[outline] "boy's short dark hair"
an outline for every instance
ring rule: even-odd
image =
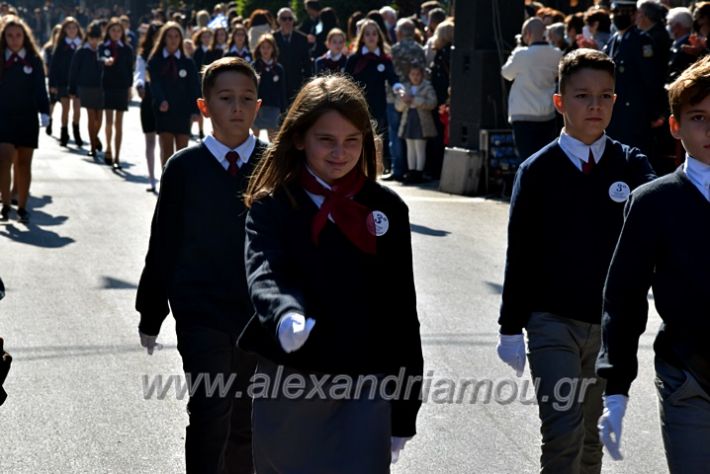
[[[584,69],[590,69],[607,72],[615,80],[615,64],[609,56],[602,52],[597,50],[585,48],[580,48],[569,53],[560,60],[559,67],[559,92],[563,94],[569,80],[572,75]]]
[[[669,86],[668,95],[671,112],[679,122],[683,106],[691,105],[695,105],[703,101],[710,93],[710,56],[707,56],[697,61],[687,69]]]
[[[202,88],[202,97],[207,100],[219,74],[230,71],[244,74],[252,80],[258,91],[258,77],[256,72],[250,63],[241,58],[235,57],[223,57],[204,67],[201,72],[202,78],[201,86]]]

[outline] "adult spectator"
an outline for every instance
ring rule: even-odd
[[[564,14],[560,11],[553,8],[545,7],[537,10],[537,16],[542,19],[545,26],[548,26],[554,23],[564,22]]]
[[[547,40],[550,45],[560,49],[560,51],[566,52],[569,46],[565,38],[565,32],[566,28],[564,23],[555,23],[546,27],[546,34]]]
[[[311,50],[311,55],[314,60],[324,54],[328,49],[326,45],[326,40],[329,32],[334,28],[339,28],[339,22],[337,14],[334,9],[330,7],[325,7],[320,12],[320,21],[315,30],[315,41],[312,45]]]
[[[540,18],[534,17],[527,20],[523,25],[521,37],[523,45],[515,49],[501,69],[502,76],[513,83],[510,90],[508,107],[509,121],[512,125],[515,143],[520,158],[526,159],[555,138],[558,134],[552,97],[555,92],[558,65],[562,55],[560,50],[551,46],[544,40],[545,26]]]
[[[249,42],[250,45],[256,45],[263,34],[271,33],[273,26],[271,18],[271,14],[268,10],[262,9],[255,9],[248,20],[249,26],[248,32]]]
[[[584,13],[579,12],[572,15],[568,15],[565,20],[565,38],[568,45],[567,49],[563,51],[564,55],[578,48],[577,41],[577,37],[582,35],[584,27]]]
[[[298,30],[307,36],[309,44],[313,45],[315,43],[317,31],[316,30],[317,26],[320,22],[320,15],[322,8],[319,0],[304,0],[304,9],[306,13],[306,16],[302,23],[299,25]]]
[[[387,29],[386,34],[392,44],[396,43],[397,39],[395,30],[398,17],[396,10],[389,6],[383,6],[379,11],[383,18]]]
[[[446,20],[447,16],[445,11],[440,8],[435,8],[429,12],[429,20],[426,29],[427,36],[424,47],[426,56],[427,64],[433,62],[435,51],[433,47],[433,39],[434,33],[439,24]]]
[[[274,35],[279,51],[279,62],[284,67],[286,76],[286,89],[287,101],[289,105],[300,89],[302,85],[312,74],[312,67],[310,53],[309,54],[310,47],[306,35],[294,28],[296,17],[291,9],[284,7],[279,10],[277,14],[277,21],[279,25],[279,29]]]
[[[647,154],[652,122],[657,128],[664,106],[668,101],[659,102],[658,89],[663,86],[659,81],[653,39],[633,25],[636,12],[636,1],[613,1],[612,6],[612,21],[617,29],[604,50],[616,63],[616,90],[617,96],[610,124],[606,133],[612,138],[630,146],[636,146]]]
[[[378,10],[372,10],[367,13],[366,18],[375,21],[380,29],[381,32],[383,32],[385,44],[391,47],[392,43],[389,37],[386,33],[387,26],[384,21],[383,17]]]
[[[365,18],[364,14],[360,11],[356,11],[349,16],[347,23],[347,32],[346,30],[348,44],[353,46],[356,40],[358,33],[358,23]]]
[[[606,8],[598,7],[592,7],[585,13],[584,20],[586,28],[583,28],[581,42],[577,42],[579,47],[590,47],[596,49],[603,50],[606,45],[609,41],[611,37],[611,18],[609,12]]]
[[[138,37],[135,32],[131,29],[131,25],[129,16],[123,14],[120,18],[121,25],[123,26],[127,39],[130,45],[134,51],[134,55],[137,50],[138,46]]]
[[[667,68],[672,42],[668,32],[665,27],[667,8],[654,0],[640,0],[637,4],[637,13],[635,19],[636,24],[638,28],[646,33],[653,39],[654,45],[654,51],[658,69],[664,80],[667,74]]]
[[[667,17],[667,23],[673,42],[671,48],[668,66],[668,76],[666,80],[666,84],[670,84],[697,59],[697,57],[684,51],[683,46],[690,44],[690,35],[692,31],[693,17],[690,9],[683,7],[679,7],[669,10]]]

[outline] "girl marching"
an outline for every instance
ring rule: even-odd
[[[407,205],[392,191],[376,183],[376,141],[365,97],[354,83],[342,76],[321,76],[308,82],[296,97],[274,143],[260,163],[247,191],[246,268],[250,294],[256,313],[239,339],[239,346],[260,356],[253,387],[252,438],[256,473],[265,474],[288,472],[389,473],[406,441],[415,435],[423,366],[412,264],[411,239]],[[299,396],[277,380],[307,384]],[[314,378],[325,383],[319,396],[311,397]],[[277,382],[265,392],[260,384],[266,380]],[[402,388],[386,387],[395,377]]]
[[[102,85],[102,80],[104,59],[99,57],[98,48],[102,35],[102,30],[99,21],[93,21],[88,28],[84,44],[73,56],[70,70],[68,91],[71,97],[78,97],[82,108],[87,108],[90,145],[89,156],[96,158],[101,146],[98,136],[102,121],[102,112],[104,104],[104,97]]]
[[[345,33],[341,30],[337,28],[333,28],[328,34],[325,43],[328,49],[326,53],[320,57],[315,62],[315,70],[316,74],[331,73],[335,73],[344,72],[347,60],[347,56],[343,53],[345,48],[346,38]]]
[[[278,55],[278,49],[274,37],[270,34],[263,34],[256,45],[254,68],[260,76],[258,94],[262,102],[253,126],[255,135],[259,137],[260,129],[266,129],[269,136],[269,140],[273,141],[277,131],[281,114],[285,111],[287,103],[286,94],[285,71],[281,64],[277,63]]]
[[[227,56],[239,57],[250,63],[253,62],[252,54],[249,47],[248,36],[248,29],[242,24],[236,24],[232,32],[228,46]]]
[[[183,48],[183,34],[180,25],[174,22],[168,22],[161,29],[156,43],[148,60],[148,68],[151,91],[153,98],[153,109],[156,120],[156,130],[160,137],[161,163],[163,167],[171,155],[176,151],[186,147],[188,143],[191,123],[193,118],[198,112],[196,100],[200,95],[198,74],[193,61],[185,55]]]
[[[223,57],[227,48],[228,34],[226,28],[222,27],[218,27],[214,29],[212,41],[208,50],[205,54],[204,62],[203,65],[209,65],[214,61]]]
[[[29,213],[27,209],[31,179],[31,168],[33,153],[38,146],[39,127],[49,125],[49,101],[45,84],[44,65],[29,28],[23,20],[15,16],[6,16],[0,24],[0,196],[2,200],[0,219],[5,220],[9,219],[11,208],[11,167],[14,168],[14,177],[18,203],[17,215],[20,222],[29,223]]]
[[[199,75],[201,74],[202,68],[206,65],[205,62],[206,55],[213,38],[213,34],[212,30],[206,27],[202,27],[194,33],[192,38],[195,46],[195,51],[193,55],[193,60]],[[204,119],[200,113],[197,120],[199,129],[199,138],[200,140],[204,139]]]
[[[132,83],[133,61],[133,50],[127,42],[125,31],[121,22],[118,18],[113,18],[107,25],[104,41],[99,50],[99,56],[104,58],[105,66],[103,77],[104,107],[106,122],[105,128],[106,142],[105,162],[111,164],[115,170],[121,169],[120,160],[120,154],[122,141],[123,115],[128,109],[129,94]],[[115,128],[115,155],[112,154],[112,137]]]
[[[72,17],[66,17],[61,25],[61,31],[57,40],[54,45],[51,64],[49,68],[49,88],[50,94],[60,101],[62,109],[60,136],[60,146],[67,146],[69,140],[68,123],[70,105],[73,111],[72,120],[72,126],[75,144],[79,147],[84,146],[80,134],[80,109],[81,105],[78,97],[71,98],[68,90],[70,66],[75,52],[81,48],[84,34],[77,20]]]

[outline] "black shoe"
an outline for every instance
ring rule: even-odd
[[[84,143],[80,135],[80,125],[77,123],[73,123],[72,126],[73,127],[73,131],[74,141],[77,146],[78,147],[82,147]]]
[[[29,213],[26,209],[22,208],[18,208],[17,213],[19,222],[25,224],[29,223],[29,217],[30,217]]]
[[[53,121],[50,117],[48,125],[46,128],[46,134],[49,136],[53,135],[52,134],[52,127]]]
[[[200,130],[198,136],[200,141],[203,141],[204,137],[204,133],[203,130]]]
[[[60,146],[65,147],[67,146],[69,139],[68,127],[61,127],[60,136]]]
[[[0,211],[0,221],[8,221],[9,219],[9,215],[11,210],[11,206],[9,205],[3,205],[1,210]]]
[[[103,149],[103,147],[101,142],[97,137],[97,141],[96,150],[98,151],[102,151]]]
[[[87,156],[89,156],[95,158],[97,157],[97,151],[95,150],[91,150],[87,152]]]
[[[108,152],[104,154],[104,163],[109,166],[112,166],[113,164],[113,160],[110,154]]]
[[[118,161],[114,161],[112,165],[113,170],[115,171],[122,170],[122,166],[121,165]]]
[[[393,174],[395,173],[391,173],[389,174],[383,175],[382,180],[385,181],[396,181],[400,182],[404,180],[403,176],[397,175]]]
[[[19,205],[18,204],[18,200],[17,197],[12,197],[11,200],[11,204],[15,206]]]

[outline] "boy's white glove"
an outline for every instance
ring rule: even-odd
[[[286,313],[280,318],[277,329],[278,339],[284,351],[288,353],[294,352],[302,347],[308,338],[310,333],[314,326],[316,321],[311,318],[307,318],[303,315],[296,313]]]
[[[526,352],[524,339],[522,334],[514,335],[507,335],[499,334],[497,348],[497,353],[500,359],[514,369],[518,377],[522,376],[524,371],[526,360]]]
[[[620,394],[604,396],[604,411],[598,422],[599,436],[601,441],[606,448],[613,460],[621,460],[623,457],[620,451],[620,442],[622,431],[622,424],[626,409],[628,397]]]
[[[48,114],[42,113],[40,115],[40,127],[43,128],[47,127],[49,124],[50,118]]]
[[[397,462],[399,458],[400,453],[404,448],[405,444],[413,437],[396,437],[392,436],[391,439],[391,463],[393,464]]]
[[[139,334],[140,338],[141,346],[146,348],[149,355],[153,355],[154,349],[161,350],[163,346],[157,342],[157,335],[153,336],[147,335],[143,333],[139,330]]]

